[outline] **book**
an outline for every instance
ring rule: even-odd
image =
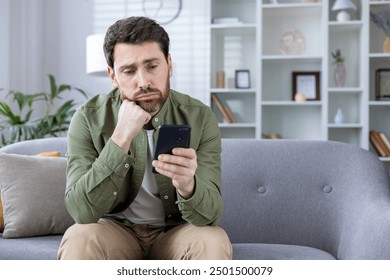
[[[225,106],[225,111],[227,114],[231,123],[235,123],[237,122],[232,112],[228,106]]]
[[[390,156],[390,142],[385,133],[381,132],[379,132],[379,135],[386,148],[386,155],[389,156]]]
[[[232,123],[232,121],[230,117],[229,118],[229,113],[226,112],[225,107],[224,107],[219,99],[216,94],[212,94],[211,96],[213,100],[214,104],[215,104],[225,120],[229,123]]]
[[[372,130],[369,134],[370,140],[375,149],[379,155],[379,156],[384,157],[386,157],[387,156],[386,151],[386,147],[379,134],[377,131]]]

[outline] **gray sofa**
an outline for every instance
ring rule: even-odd
[[[388,173],[382,162],[373,154],[356,146],[336,142],[322,141],[276,140],[243,140],[223,139],[222,168],[224,215],[220,224],[227,232],[233,244],[234,259],[390,259],[390,185]],[[0,238],[0,259],[54,259],[62,235],[46,236],[10,239]],[[2,148],[0,152],[7,153],[35,154],[42,151],[55,150],[66,152],[66,138],[27,141]]]

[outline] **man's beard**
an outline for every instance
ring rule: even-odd
[[[165,93],[164,95],[159,89],[155,88],[149,88],[141,90],[140,91],[136,93],[136,97],[134,102],[144,110],[149,113],[151,114],[153,113],[157,113],[163,106],[169,95],[170,87],[170,81],[168,76],[166,84]],[[142,96],[142,94],[147,94],[149,93],[153,93],[158,94],[159,98],[151,100],[142,101],[138,101],[136,100],[138,96]]]

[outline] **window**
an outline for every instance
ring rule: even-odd
[[[117,20],[123,18],[130,16],[147,16],[154,19],[164,27],[170,36],[171,44],[171,52],[173,64],[173,76],[171,80],[171,88],[180,91],[206,102],[209,82],[209,33],[208,28],[209,22],[208,11],[209,9],[207,0],[182,0],[182,8],[178,18],[167,24],[163,23],[173,18],[177,13],[179,5],[179,0],[94,0],[93,21],[93,29],[95,34],[106,32],[107,28]]]

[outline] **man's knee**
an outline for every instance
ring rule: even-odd
[[[142,253],[138,244],[134,239],[132,235],[119,225],[112,221],[102,219],[98,223],[84,224],[76,224],[70,227],[65,233],[62,239],[58,252],[57,259],[86,259],[90,260],[97,259],[101,260],[106,259],[137,259],[142,258]]]
[[[57,259],[99,259],[95,252],[97,248],[98,239],[103,238],[104,234],[104,230],[100,224],[74,224],[66,231],[62,239],[58,252]]]
[[[191,247],[189,253],[193,255],[193,259],[232,259],[232,248],[231,243],[226,233],[222,228],[214,226],[208,226],[206,227],[195,227],[191,229],[191,238],[194,242]]]
[[[167,232],[165,236],[154,245],[150,258],[161,259],[195,259],[204,260],[208,259],[221,260],[232,259],[232,247],[229,239],[226,233],[222,228],[213,226],[196,226],[189,224],[183,224],[185,225],[180,225],[173,229]]]

